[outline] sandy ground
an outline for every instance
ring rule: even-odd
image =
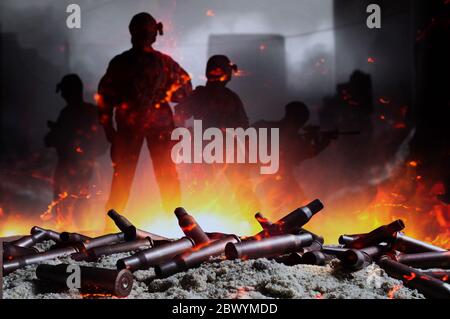
[[[186,272],[177,274],[166,279],[156,279],[153,270],[134,272],[135,279],[133,289],[128,298],[135,299],[176,298],[217,298],[222,299],[237,298],[241,299],[250,298],[313,298],[382,299],[390,298],[401,299],[420,299],[424,297],[419,293],[402,286],[401,281],[388,277],[384,271],[374,264],[358,272],[348,273],[342,270],[338,261],[334,260],[328,265],[323,267],[306,265],[287,266],[268,259],[257,259],[259,260],[241,261],[215,260],[200,267]],[[77,290],[61,291],[43,284],[36,278],[35,273],[36,266],[28,266],[4,277],[4,299],[50,299],[83,298]],[[117,260],[130,254],[119,254],[106,257],[96,263],[79,262],[80,265],[87,265],[114,269]],[[61,258],[47,262],[50,264],[76,263],[69,258]],[[38,245],[39,250],[47,248],[49,243]],[[88,298],[93,296],[83,296]]]

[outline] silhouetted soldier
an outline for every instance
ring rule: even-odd
[[[337,146],[337,152],[333,157],[334,162],[341,166],[336,172],[341,174],[346,177],[339,180],[343,182],[347,181],[354,184],[359,182],[363,176],[369,172],[368,167],[372,165],[374,161],[379,161],[374,156],[372,151],[373,135],[372,115],[374,110],[373,99],[372,79],[370,75],[356,69],[351,75],[348,83],[342,83],[337,85],[336,93],[334,96],[325,98],[323,107],[319,114],[321,126],[330,127],[342,127],[348,129],[355,129],[360,131],[359,136],[351,139],[344,139],[340,140]],[[341,165],[341,163],[348,163],[352,161],[352,165]],[[342,188],[346,185],[340,185]]]
[[[169,102],[179,102],[190,93],[192,89],[189,75],[170,57],[153,49],[152,45],[156,40],[157,34],[163,35],[163,25],[159,23],[148,13],[139,13],[132,18],[129,28],[132,38],[132,48],[117,56],[110,63],[108,69],[99,85],[98,103],[101,123],[104,127],[108,139],[111,143],[111,153],[114,169],[111,191],[107,207],[122,211],[125,207],[129,197],[131,187],[143,142],[146,140],[152,161],[154,171],[160,190],[163,206],[166,211],[170,211],[180,203],[180,186],[175,165],[171,159],[171,148],[174,144],[171,140],[171,133],[174,128],[173,117]]]
[[[206,129],[211,127],[220,128],[229,128],[240,127],[247,128],[249,124],[248,118],[241,100],[237,94],[226,86],[231,81],[233,73],[238,71],[237,66],[230,61],[229,58],[223,55],[214,55],[208,61],[206,71],[207,82],[205,86],[199,86],[193,91],[191,96],[175,107],[176,117],[182,121],[191,118],[202,120],[203,127]]]
[[[54,200],[64,199],[55,207],[60,217],[70,222],[74,210],[80,209],[84,198],[89,196],[89,185],[93,172],[95,158],[105,152],[107,144],[98,122],[97,109],[95,105],[83,101],[83,84],[78,75],[71,74],[63,77],[62,81],[57,86],[57,90],[68,104],[60,113],[56,122],[48,121],[48,126],[51,130],[45,137],[45,146],[56,148],[58,160],[53,179],[54,187]]]
[[[231,80],[234,72],[238,71],[237,66],[231,62],[227,56],[221,55],[214,55],[207,61],[206,74],[207,82],[205,86],[198,86],[187,99],[175,107],[175,114],[177,121],[182,123],[191,118],[198,120],[202,120],[203,129],[214,128],[218,128],[224,130],[227,128],[243,128],[245,129],[249,127],[249,121],[240,97],[226,86]],[[211,178],[220,183],[220,174],[223,173],[228,180],[241,206],[242,210],[251,211],[258,209],[259,203],[253,191],[245,165],[231,164],[233,165],[215,164],[213,165],[202,165],[199,174],[204,185],[210,183]],[[196,189],[197,192],[202,190]]]
[[[317,127],[305,127],[310,117],[310,113],[308,107],[302,102],[295,101],[290,103],[285,106],[285,115],[283,119],[279,121],[260,121],[252,125],[257,128],[279,128],[279,133],[280,139],[279,143],[280,147],[279,171],[273,175],[265,175],[261,176],[261,181],[258,183],[256,191],[260,198],[264,198],[263,209],[270,209],[273,213],[285,210],[293,209],[301,203],[307,200],[302,189],[295,178],[295,169],[302,164],[305,160],[315,157],[327,147],[332,139],[336,138],[338,133],[331,132],[325,133],[319,131]],[[303,129],[304,133],[299,132]]]

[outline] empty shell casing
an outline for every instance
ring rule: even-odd
[[[348,248],[344,248],[328,246],[323,246],[322,248],[322,252],[328,255],[336,256],[336,257],[340,256],[348,250]]]
[[[273,225],[273,223],[259,212],[255,214],[255,218],[261,226],[264,229],[268,229],[269,227]]]
[[[263,231],[253,237],[256,239],[259,239],[263,237],[269,237],[272,235],[277,235],[275,234],[271,234],[269,229],[274,223],[258,212],[258,213],[255,214],[255,217],[260,224],[263,229]],[[324,243],[324,239],[323,237],[318,235],[303,228],[294,228],[293,230],[289,232],[289,233],[297,235],[298,234],[304,233],[308,233],[312,235],[315,241],[319,241],[322,245]]]
[[[136,239],[140,239],[151,238],[154,242],[159,241],[170,242],[174,240],[161,236],[156,234],[139,229],[136,229]]]
[[[387,245],[380,245],[382,244],[376,246],[372,246],[360,249],[349,249],[342,254],[337,256],[345,267],[352,270],[359,270],[373,263],[375,258],[379,257],[381,254],[385,253],[388,247]]]
[[[347,246],[352,242],[359,236],[361,236],[361,234],[357,234],[359,235],[341,235],[338,240],[339,244]]]
[[[366,234],[362,234],[358,236],[352,241],[348,244],[346,246],[350,248],[360,249],[363,248],[376,245],[383,242],[391,242],[395,236],[396,232],[400,231],[406,227],[402,220],[397,220],[389,224],[381,226],[370,232]]]
[[[237,236],[234,234],[230,234],[218,232],[205,232],[205,233],[211,241],[213,241],[225,238],[231,236]]]
[[[22,247],[28,247],[26,248],[32,247],[32,246],[45,240],[45,236],[46,236],[45,232],[37,232],[31,235],[25,236],[17,240],[10,242],[11,245]]]
[[[196,246],[192,239],[185,237],[178,240],[139,252],[129,257],[121,259],[117,261],[117,269],[127,269],[131,271],[135,271],[141,269],[147,269],[153,267],[173,258],[173,257],[182,253]]]
[[[209,238],[196,221],[193,216],[189,215],[183,207],[177,207],[174,212],[178,220],[179,225],[185,235],[190,238],[194,241],[196,245],[200,245],[208,243],[210,240]]]
[[[172,260],[161,264],[155,267],[155,272],[158,277],[167,277],[176,273],[182,271],[195,267],[208,260],[212,257],[215,257],[220,255],[224,252],[225,248],[228,243],[237,243],[241,240],[236,236],[232,235],[206,244],[201,246],[194,247],[190,250],[177,256]]]
[[[59,257],[68,256],[78,252],[77,248],[70,246],[66,247],[55,249],[33,255],[26,256],[13,259],[14,260],[4,262],[3,267],[4,274],[8,274],[18,269],[32,264],[36,264],[44,261],[54,259]]]
[[[60,237],[60,233],[52,230],[46,229],[36,226],[35,226],[30,230],[30,234],[35,234],[39,232],[44,232],[45,234],[45,239],[48,240],[52,240],[57,243],[61,241]]]
[[[324,265],[335,257],[325,254],[321,251],[309,251],[302,255],[301,262],[302,264],[315,265],[322,266]]]
[[[450,298],[450,285],[438,279],[437,279],[409,266],[400,263],[387,256],[381,256],[377,262],[380,267],[385,270],[388,275],[402,281],[407,286],[413,289],[416,289],[428,298],[446,299]]]
[[[446,252],[447,250],[443,248],[439,247],[433,245],[407,236],[403,232],[398,232],[395,237],[393,245],[394,249],[404,253],[411,254],[429,252]]]
[[[31,248],[26,247],[16,246],[9,243],[4,242],[3,245],[3,260],[11,260],[15,258],[37,254],[39,252],[37,249],[30,247]]]
[[[292,253],[290,254],[279,256],[274,257],[274,260],[279,263],[286,264],[284,265],[290,266],[297,265],[302,263],[302,254],[300,253]]]
[[[301,248],[310,245],[314,239],[311,234],[306,233],[304,234],[296,235],[288,234],[270,237],[259,240],[251,240],[238,243],[230,243],[226,245],[225,252],[227,259],[247,259],[266,258],[296,252]]]
[[[145,239],[149,237],[153,240],[156,241],[164,240],[168,240],[168,238],[164,237],[151,233],[141,230],[134,226],[127,218],[120,214],[116,211],[112,209],[107,214],[114,222],[119,229],[125,234],[124,237],[125,241],[130,241],[138,239]]]
[[[81,242],[86,240],[90,240],[91,238],[87,236],[81,234],[75,233],[65,232],[61,232],[60,235],[60,241],[63,243],[70,243]]]
[[[432,252],[412,254],[401,254],[395,258],[397,261],[403,264],[417,268],[427,269],[432,268],[450,268],[450,251],[444,252]]]
[[[114,222],[119,229],[125,234],[125,240],[128,241],[135,240],[137,237],[137,229],[127,218],[122,215],[121,215],[113,209],[111,209],[107,214]]]
[[[439,270],[435,270],[429,271],[431,270],[424,270],[426,271],[421,271],[425,274],[433,277],[445,282],[450,282],[450,271]]]
[[[127,270],[116,270],[90,267],[80,266],[80,290],[84,293],[107,294],[113,295],[119,297],[127,297],[131,292],[133,284],[133,275]],[[37,279],[55,282],[65,286],[68,278],[72,273],[67,271],[69,265],[65,264],[61,264],[59,265],[39,265],[36,270]]]
[[[93,248],[111,244],[120,242],[124,241],[125,235],[125,234],[121,232],[122,233],[109,234],[82,241],[81,245],[82,245],[83,249],[86,250],[93,249]]]
[[[303,254],[309,252],[322,250],[323,246],[323,241],[318,240],[313,237],[313,241],[312,242],[309,246],[303,247],[300,248],[298,252],[298,253]]]
[[[282,263],[289,266],[295,265],[304,263],[303,262],[302,257],[306,252],[320,251],[322,248],[322,242],[319,240],[314,239],[311,245],[305,247],[301,247],[298,252],[296,252],[289,254],[281,256],[274,257],[274,260],[278,262],[278,263]]]
[[[142,248],[149,249],[147,248],[153,247],[153,242],[150,237],[145,239],[140,239],[132,241],[125,242],[119,243],[103,246],[96,247],[89,250],[82,256],[77,257],[81,258],[81,260],[92,261],[90,262],[96,261],[103,256],[105,256],[119,253],[123,253],[133,251]],[[71,257],[76,260],[78,258],[73,256]]]
[[[298,208],[281,219],[269,226],[265,229],[256,235],[254,237],[265,237],[291,233],[292,232],[300,229],[317,213],[324,207],[320,200],[316,199],[307,205],[302,207]]]

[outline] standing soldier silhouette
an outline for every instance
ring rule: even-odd
[[[107,210],[112,208],[123,212],[128,200],[140,153],[144,140],[147,142],[157,182],[159,186],[164,211],[171,211],[180,204],[180,187],[176,167],[170,156],[172,146],[171,133],[174,128],[173,117],[169,102],[179,102],[192,91],[190,76],[169,56],[157,51],[152,47],[158,35],[163,35],[163,24],[158,22],[148,13],[139,13],[132,18],[129,28],[132,38],[132,48],[117,56],[111,61],[106,72],[99,85],[97,100],[99,111],[100,121],[104,128],[108,139],[111,144],[111,155],[114,171],[110,195],[107,205]]]
[[[279,170],[276,174],[262,176],[256,188],[257,194],[263,198],[263,208],[274,213],[279,213],[286,210],[295,209],[299,204],[308,200],[302,188],[297,181],[295,177],[295,169],[301,165],[304,161],[315,157],[330,145],[330,141],[337,138],[338,132],[320,132],[318,127],[306,126],[310,118],[310,112],[307,106],[303,103],[299,101],[295,101],[288,103],[285,107],[285,116],[279,121],[260,121],[252,125],[256,128],[279,128],[280,140],[280,160]]]
[[[203,128],[231,128],[240,127],[245,128],[249,127],[249,121],[240,97],[226,86],[231,81],[233,73],[238,71],[237,66],[230,61],[229,58],[223,55],[214,55],[207,61],[206,74],[207,82],[205,86],[199,86],[192,92],[191,96],[175,107],[176,118],[182,121],[192,118],[202,120]]]
[[[202,129],[215,128],[220,128],[223,132],[227,128],[241,128],[245,129],[249,127],[249,121],[240,97],[226,86],[231,81],[233,73],[238,71],[237,66],[231,62],[227,56],[221,55],[214,55],[207,61],[206,74],[207,82],[205,86],[198,86],[189,97],[175,107],[175,115],[177,122],[184,123],[187,119],[202,120]],[[211,189],[206,188],[208,184],[220,184],[222,180],[222,173],[229,182],[233,193],[241,206],[241,210],[246,212],[250,211],[253,212],[259,209],[259,202],[256,196],[253,192],[251,182],[248,175],[248,167],[242,164],[241,165],[231,164],[216,164],[212,165],[202,165],[200,174],[202,185],[198,185],[201,189],[196,191],[205,191],[210,194]]]
[[[55,208],[57,215],[58,223],[69,225],[73,222],[88,214],[87,198],[90,194],[90,183],[94,170],[95,158],[105,153],[107,145],[104,135],[99,126],[96,106],[83,100],[83,84],[78,75],[74,74],[65,75],[57,86],[57,90],[68,104],[60,113],[56,122],[48,121],[50,131],[45,137],[44,141],[47,147],[52,147],[56,148],[58,160],[53,179],[54,193],[54,200],[58,202]],[[44,216],[48,218],[55,216]]]

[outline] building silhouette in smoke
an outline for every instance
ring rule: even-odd
[[[209,39],[208,50],[209,56],[217,54],[223,54],[230,57],[233,63],[239,64],[240,72],[233,82],[230,84],[230,88],[237,92],[240,96],[247,110],[249,118],[253,121],[262,118],[274,117],[274,105],[286,102],[286,84],[287,80],[286,63],[285,41],[284,37],[280,35],[262,34],[223,34],[221,35],[211,35]]]
[[[108,139],[111,144],[111,155],[114,171],[110,195],[107,205],[108,209],[113,208],[122,212],[128,200],[141,149],[145,139],[149,150],[155,174],[160,190],[163,206],[166,211],[171,211],[174,207],[178,206],[181,199],[179,180],[175,165],[171,159],[171,148],[174,144],[171,140],[171,133],[174,128],[173,115],[168,102],[179,102],[189,94],[192,89],[189,75],[170,57],[153,49],[153,45],[157,36],[163,34],[163,25],[146,13],[141,13],[134,16],[130,23],[129,28],[132,38],[132,48],[117,56],[110,63],[106,73],[101,80],[98,91],[98,102],[100,121],[104,128]]]

